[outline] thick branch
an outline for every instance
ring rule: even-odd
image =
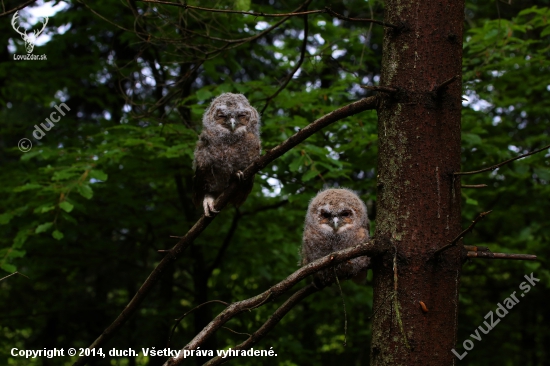
[[[380,247],[375,247],[376,241],[373,238],[365,243],[333,253],[314,261],[299,269],[285,279],[261,294],[249,299],[244,300],[231,304],[214,319],[196,336],[184,347],[177,357],[169,359],[163,366],[171,366],[178,365],[184,361],[184,350],[193,350],[199,347],[221,327],[227,322],[240,313],[260,306],[276,298],[287,291],[304,278],[320,270],[343,262],[357,257],[366,255],[372,257],[379,255],[382,250]]]
[[[437,250],[434,254],[434,256],[435,256],[451,247],[455,246],[458,241],[462,239],[465,235],[473,229],[477,223],[490,213],[492,211],[486,211],[488,212],[483,212],[479,214],[477,218],[473,221],[472,222],[469,227],[464,230],[448,244],[445,246]]]
[[[244,342],[231,349],[234,350],[246,350],[250,348],[267,335],[294,306],[298,304],[302,300],[308,296],[320,290],[311,283],[310,284],[294,293],[282,306],[278,308],[268,320],[254,333]],[[219,365],[235,357],[234,356],[229,355],[225,357],[217,356],[206,363],[202,366],[210,366]]]
[[[195,224],[168,253],[151,273],[131,300],[115,320],[92,344],[89,348],[95,348],[104,344],[129,318],[138,308],[140,304],[159,280],[164,270],[199,236],[215,217],[207,217],[203,215]],[[251,179],[256,173],[273,161],[318,131],[327,126],[342,119],[367,110],[376,109],[379,100],[375,97],[368,97],[347,105],[336,110],[318,119],[307,126],[276,147],[268,151],[243,171],[243,180]],[[236,179],[218,198],[215,202],[215,207],[218,211],[225,207],[239,185]],[[72,366],[81,366],[86,364],[87,357],[81,356]]]
[[[471,175],[480,173],[488,171],[493,171],[502,166],[516,160],[535,154],[541,152],[550,148],[550,144],[546,146],[537,150],[512,158],[495,165],[490,167],[474,171],[466,172],[458,172],[452,173],[456,176],[465,175]]]

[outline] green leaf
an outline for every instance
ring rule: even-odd
[[[29,190],[38,189],[42,188],[42,185],[38,184],[30,183],[25,184],[25,185],[14,188],[13,192],[21,192]]]
[[[295,159],[291,162],[289,166],[289,170],[292,172],[294,172],[298,171],[300,167],[304,164],[305,156],[306,155],[301,155]]]
[[[73,210],[74,206],[74,205],[66,201],[64,201],[59,204],[59,206],[60,208],[67,212],[71,212]]]
[[[53,230],[52,237],[57,240],[61,240],[64,236],[64,234],[58,230],[55,230],[54,232]]]
[[[29,235],[29,230],[26,228],[19,230],[13,242],[13,248],[18,248],[22,247]]]
[[[49,223],[45,223],[40,225],[36,228],[35,233],[40,233],[48,231],[52,226],[54,224],[50,222]]]
[[[47,204],[40,206],[33,210],[35,211],[32,212],[39,214],[48,212],[55,209],[55,206],[50,204]]]
[[[66,180],[70,179],[75,178],[81,175],[81,172],[70,169],[65,169],[67,170],[58,171],[54,173],[51,179],[54,181]]]
[[[235,0],[235,2],[234,6],[236,10],[243,11],[248,11],[250,8],[251,4],[251,0]]]
[[[95,170],[91,170],[89,174],[90,177],[98,180],[105,181],[108,179],[108,175],[101,170],[99,170],[93,169]]]
[[[478,201],[470,198],[467,198],[466,200],[466,204],[473,205],[477,206],[478,205]]]
[[[93,191],[91,187],[89,185],[85,184],[82,184],[77,186],[77,190],[83,197],[87,199],[91,199],[93,196]]]
[[[468,142],[473,145],[478,145],[482,143],[482,139],[478,136],[480,135],[469,133],[462,133],[462,139],[467,142]]]
[[[13,217],[13,214],[9,213],[4,213],[0,215],[0,225],[6,224],[10,222],[10,221]]]
[[[11,258],[21,258],[25,256],[26,252],[25,250],[17,250],[13,249],[9,251],[9,253],[8,257]]]
[[[15,272],[17,269],[14,265],[6,263],[0,263],[0,268],[5,271],[11,273]]]
[[[319,174],[319,171],[312,169],[311,169],[307,171],[306,172],[302,177],[302,181],[305,182],[309,181],[310,180]]]
[[[535,168],[534,171],[537,176],[541,179],[546,180],[544,181],[550,182],[550,168]]]
[[[211,98],[212,97],[212,93],[209,91],[205,89],[201,89],[197,91],[196,94],[198,100],[207,100]]]

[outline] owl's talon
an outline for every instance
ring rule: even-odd
[[[210,196],[206,196],[203,201],[204,215],[207,217],[211,217],[211,213],[217,214],[220,211],[215,210],[214,205],[214,198]]]
[[[236,172],[236,175],[239,181],[243,181],[244,179],[244,174],[243,172],[239,170],[239,171]]]

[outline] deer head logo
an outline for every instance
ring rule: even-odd
[[[34,40],[43,32],[45,27],[48,22],[48,16],[42,20],[43,25],[41,30],[33,30],[32,35],[34,35],[34,39],[31,39],[26,30],[23,32],[19,30],[19,26],[16,24],[19,17],[17,10],[12,18],[12,22],[11,23],[14,30],[21,35],[22,39],[24,40],[27,53],[32,53],[34,46]]]

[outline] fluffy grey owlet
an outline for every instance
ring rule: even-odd
[[[213,202],[228,186],[232,177],[239,174],[255,160],[260,156],[261,144],[259,134],[260,117],[255,108],[250,105],[246,97],[240,94],[224,93],[213,100],[203,117],[203,129],[199,137],[194,154],[193,166],[195,171],[193,200],[196,206],[202,204],[205,216],[210,216],[210,213],[215,212]],[[240,182],[238,190],[229,202],[239,206],[245,201],[253,186],[253,177],[249,180]]]
[[[318,193],[310,202],[306,216],[301,255],[302,255],[302,266],[333,252],[360,244],[369,238],[369,224],[366,206],[356,193],[348,189],[327,189]],[[339,280],[348,279],[366,274],[370,260],[367,256],[363,256],[341,263],[335,267]],[[335,271],[332,267],[316,273],[314,277],[314,282],[323,286],[335,282]]]

